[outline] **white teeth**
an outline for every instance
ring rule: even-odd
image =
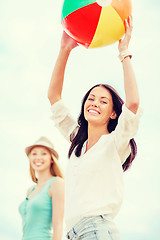
[[[43,164],[41,163],[35,163],[35,165],[39,166]]]
[[[91,109],[92,110],[90,110],[87,112],[98,114],[100,114],[96,111]]]

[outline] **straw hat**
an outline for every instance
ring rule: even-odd
[[[28,157],[29,155],[29,154],[33,148],[37,146],[41,146],[45,147],[50,151],[53,156],[54,165],[55,173],[58,177],[59,176],[63,177],[63,172],[58,162],[58,157],[59,159],[58,153],[56,152],[52,143],[50,140],[43,136],[39,138],[36,142],[29,146],[25,148],[25,152]]]

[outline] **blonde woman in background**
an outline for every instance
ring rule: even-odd
[[[29,159],[30,167],[30,173],[32,179],[36,184],[27,191],[27,195],[25,200],[20,204],[19,209],[22,218],[23,228],[23,240],[62,240],[63,226],[64,202],[64,185],[63,174],[58,162],[58,154],[55,150],[53,144],[45,137],[41,137],[32,145],[26,147],[25,151]]]

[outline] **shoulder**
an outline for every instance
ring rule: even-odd
[[[64,192],[64,179],[63,179],[60,177],[55,177],[55,179],[54,177],[50,187],[49,192],[49,193],[51,197],[56,194],[63,192]]]
[[[59,117],[62,113],[62,115],[67,115],[65,114],[69,112],[69,111],[68,107],[65,105],[62,99],[60,99],[52,105],[51,106],[51,110],[53,114],[53,115],[57,115],[57,113]]]
[[[120,116],[123,115],[129,119],[129,120],[134,119],[132,120],[138,119],[142,116],[143,112],[142,108],[139,106],[136,111],[137,112],[135,112],[131,110],[124,104],[122,107],[122,112]]]
[[[56,176],[55,178],[54,176],[52,183],[51,182],[51,187],[54,186],[55,188],[55,186],[64,184],[64,179],[58,176]]]
[[[139,124],[141,116],[142,116],[143,111],[141,107],[139,107],[136,113],[136,114],[131,111],[124,105],[122,107],[122,112],[119,117],[118,122],[118,123],[115,130],[117,134],[120,133],[120,134],[126,132],[124,133],[129,133],[131,138],[133,138],[135,135],[138,129]]]

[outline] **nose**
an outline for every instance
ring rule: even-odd
[[[97,104],[93,103],[92,106],[94,107],[98,107]]]
[[[38,153],[35,157],[36,159],[40,159],[40,155]]]
[[[92,103],[92,106],[97,107],[98,107],[98,100],[94,100]]]

